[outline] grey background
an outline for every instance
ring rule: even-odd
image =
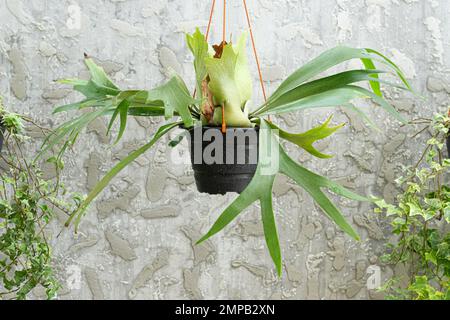
[[[226,230],[200,246],[192,245],[236,195],[210,196],[197,193],[189,165],[177,164],[168,165],[168,149],[165,142],[160,144],[119,175],[92,206],[77,235],[67,231],[53,241],[56,268],[63,287],[58,298],[65,299],[166,299],[170,298],[321,299],[354,299],[381,298],[380,294],[366,288],[368,270],[380,267],[382,279],[405,271],[401,266],[393,270],[378,261],[386,241],[384,221],[372,213],[370,205],[333,197],[362,236],[362,241],[357,243],[335,228],[303,191],[281,176],[277,182],[274,201],[284,259],[283,277],[278,280],[266,249],[257,206],[246,211]],[[196,25],[205,30],[211,1],[86,0],[82,1],[31,0],[0,0],[0,90],[14,110],[35,117],[41,124],[51,126],[62,122],[68,115],[51,116],[52,107],[80,99],[66,87],[55,84],[53,80],[65,77],[87,77],[82,58],[85,51],[96,59],[122,88],[150,88],[163,82],[172,71],[179,72],[193,88],[192,59],[184,44],[184,31],[193,32]],[[449,103],[450,77],[448,33],[450,29],[450,2],[443,0],[371,0],[277,1],[249,1],[256,39],[268,91],[272,92],[284,77],[319,53],[340,43],[360,47],[371,47],[385,53],[401,66],[416,89],[428,99],[422,101],[402,92],[386,91],[388,98],[408,118],[431,114],[435,110],[445,110]],[[384,195],[391,202],[396,191],[394,181],[401,164],[407,164],[417,157],[416,148],[421,139],[408,139],[414,128],[402,128],[382,110],[365,102],[359,102],[383,131],[378,132],[366,127],[354,113],[341,109],[302,112],[281,117],[275,120],[291,131],[307,130],[334,113],[334,123],[345,122],[349,124],[332,138],[318,143],[319,150],[337,155],[331,160],[318,160],[288,145],[289,152],[307,167],[336,180],[362,194]],[[144,144],[162,119],[131,119],[125,138],[115,147],[105,135],[105,123],[97,120],[79,139],[79,143],[67,154],[64,179],[73,191],[86,193],[109,168],[134,147]],[[235,37],[247,26],[241,1],[231,0],[229,7],[229,32]],[[69,6],[78,4],[82,12],[80,29],[68,28]],[[220,41],[220,4],[213,23],[212,41]],[[250,59],[255,76],[254,101],[261,102],[254,61]],[[62,223],[56,223],[51,227],[55,235]],[[41,289],[33,292],[36,298],[44,297]],[[186,157],[186,148],[180,147],[177,152]],[[49,166],[46,173],[50,178],[54,173]],[[346,65],[356,67],[359,63],[355,61]],[[39,132],[30,132],[38,139]]]

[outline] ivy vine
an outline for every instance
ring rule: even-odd
[[[24,146],[30,138],[25,135],[24,123],[28,122],[32,125],[36,125],[32,120],[14,113],[5,110],[0,99],[0,128],[2,137],[4,141],[0,155],[0,295],[0,299],[26,299],[34,288],[41,286],[45,289],[48,300],[56,297],[57,291],[60,286],[56,278],[52,262],[52,252],[48,227],[54,216],[57,209],[67,213],[71,210],[71,205],[62,200],[68,196],[63,184],[61,183],[59,173],[63,166],[62,161],[55,156],[47,160],[55,165],[57,174],[56,178],[49,180],[45,179],[40,166],[27,156]],[[72,198],[75,205],[79,198],[75,194]]]
[[[404,175],[395,180],[403,191],[398,197],[395,204],[389,204],[382,200],[376,202],[378,207],[375,212],[384,213],[390,224],[395,240],[387,245],[387,251],[382,257],[382,261],[388,264],[395,265],[402,263],[407,267],[407,274],[406,279],[399,276],[390,278],[381,289],[386,293],[387,298],[392,299],[443,300],[450,300],[450,188],[446,180],[450,165],[450,161],[444,153],[444,145],[449,136],[450,120],[448,115],[438,114],[432,119],[419,119],[414,123],[425,125],[419,133],[431,131],[431,135],[418,161],[413,165],[404,168]]]

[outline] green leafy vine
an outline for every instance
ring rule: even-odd
[[[407,275],[391,277],[381,289],[386,292],[388,299],[450,299],[450,186],[446,184],[445,178],[450,167],[450,160],[444,154],[444,145],[449,135],[450,119],[447,115],[438,114],[431,120],[419,121],[427,126],[418,133],[425,132],[428,128],[432,133],[419,159],[414,165],[404,168],[404,175],[395,180],[404,191],[398,196],[395,204],[389,204],[382,200],[376,201],[378,207],[375,212],[384,213],[390,224],[392,233],[397,240],[387,245],[387,251],[382,257],[382,261],[391,265],[404,264],[407,268]]]
[[[24,123],[33,121],[4,109],[0,99],[0,115],[1,133],[3,140],[3,149],[0,154],[0,296],[0,300],[7,299],[25,299],[34,288],[42,286],[45,290],[48,299],[55,298],[59,286],[52,264],[52,250],[49,243],[50,239],[47,228],[55,215],[55,209],[66,213],[73,209],[70,205],[62,200],[66,194],[65,189],[59,178],[59,172],[63,165],[61,161],[54,157],[47,160],[55,165],[57,174],[56,178],[52,180],[45,179],[39,165],[28,158],[23,146],[29,139],[24,133]],[[78,197],[74,196],[74,201],[79,201]]]

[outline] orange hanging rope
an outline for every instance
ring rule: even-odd
[[[247,5],[246,0],[243,0],[243,3],[245,11],[248,26],[252,44],[253,51],[257,67],[259,79],[264,99],[265,102],[267,102],[267,97],[264,83],[261,70],[259,59],[257,52],[250,18],[249,11]],[[226,37],[226,17],[227,19],[226,10],[227,5],[226,0],[224,0],[223,5],[223,15],[222,38],[222,45],[225,45]],[[208,40],[209,35],[213,16],[216,0],[213,0],[210,12],[205,39]],[[225,103],[222,107],[222,133],[226,133],[225,108]],[[196,94],[196,88],[194,91],[194,98]],[[268,116],[268,120],[270,121],[270,116]]]
[[[243,0],[243,3],[246,15],[247,22],[249,29],[254,55],[257,66],[258,73],[261,87],[265,103],[266,101],[267,103],[267,99],[265,87],[263,79],[259,60],[257,52],[254,38],[252,28],[251,22],[248,9],[247,7],[246,0]],[[270,114],[268,118],[269,123],[271,120]]]
[[[224,0],[223,3],[223,21],[222,40],[222,46],[225,46],[226,32],[226,0]],[[225,134],[227,129],[225,117],[225,101],[222,106],[222,126],[221,130],[223,134]]]
[[[225,101],[222,107],[222,127],[221,129],[222,133],[226,133],[227,128],[225,118]]]
[[[266,103],[267,100],[266,93],[264,84],[261,70],[258,55],[256,49],[256,47],[252,29],[251,23],[247,6],[246,1],[247,0],[243,0],[243,4],[245,9],[246,16],[250,34],[253,50],[257,66],[259,77],[260,83],[262,90],[263,96]]]
[[[206,36],[205,34],[205,38],[207,41],[209,36],[211,25],[212,20],[215,6],[216,0],[213,0],[213,1],[210,12],[209,21],[207,27]]]

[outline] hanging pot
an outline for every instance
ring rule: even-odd
[[[235,192],[240,193],[245,189],[252,179],[255,173],[258,162],[259,136],[259,128],[227,128],[226,132],[222,133],[221,128],[205,126],[198,126],[188,129],[189,137],[191,160],[198,192],[213,194],[224,194],[228,192]]]

